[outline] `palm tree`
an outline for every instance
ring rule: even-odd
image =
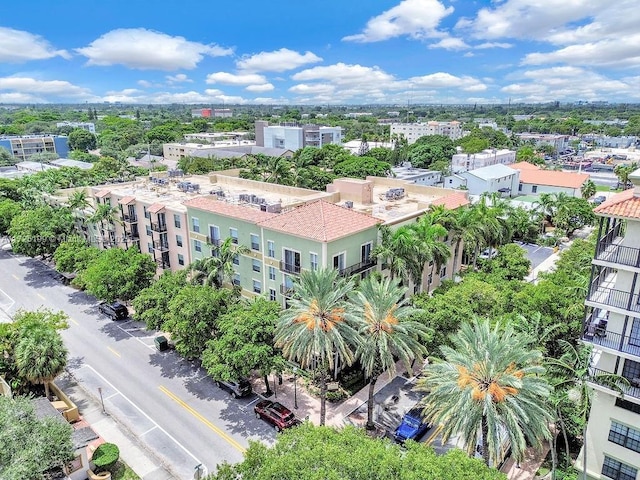
[[[411,260],[415,247],[414,235],[408,226],[401,227],[394,231],[387,226],[381,224],[380,229],[380,241],[372,251],[370,256],[381,262],[383,266],[389,269],[391,280],[397,276],[403,278],[408,278],[412,267]]]
[[[100,203],[97,207],[94,213],[89,219],[90,222],[100,225],[101,234],[103,243],[108,243],[105,239],[105,230],[111,231],[113,224],[117,222],[120,223],[119,212],[117,208],[105,203]]]
[[[416,245],[413,262],[415,270],[413,273],[414,284],[419,287],[422,282],[422,277],[426,262],[432,262],[435,266],[435,271],[440,272],[441,266],[447,262],[451,254],[449,247],[442,241],[447,235],[447,230],[440,224],[435,222],[431,215],[423,215],[412,226],[415,236]],[[427,294],[431,283],[427,280]]]
[[[84,211],[90,207],[91,205],[87,197],[86,191],[84,189],[73,192],[68,198],[67,202],[67,206],[74,214],[74,218],[77,222],[79,220],[82,226],[84,226],[85,218]],[[77,215],[75,214],[81,212]]]
[[[618,165],[614,168],[614,174],[618,177],[619,183],[622,187],[623,190],[626,189],[629,182],[629,178],[632,173],[638,168],[638,164],[635,162],[629,165],[622,164]]]
[[[243,245],[234,245],[231,236],[218,245],[211,244],[211,256],[196,260],[188,267],[192,273],[191,278],[191,282],[221,288],[225,281],[232,283],[235,271],[233,265],[234,260],[237,255],[243,255],[249,253],[249,248]]]
[[[320,425],[325,425],[326,409],[326,382],[329,371],[333,369],[337,361],[349,365],[355,360],[354,351],[360,341],[352,316],[348,313],[346,297],[354,288],[353,280],[340,278],[336,269],[321,269],[310,271],[303,271],[294,283],[294,296],[289,302],[290,308],[284,311],[276,327],[275,336],[276,346],[282,349],[283,356],[289,360],[296,362],[304,369],[316,368],[320,378],[320,398],[321,402]]]
[[[592,391],[588,382],[601,384],[619,393],[624,391],[625,387],[629,387],[630,383],[627,379],[617,374],[601,373],[594,373],[591,367],[592,346],[584,344],[576,346],[564,340],[560,340],[561,347],[564,353],[558,359],[552,358],[547,359],[550,369],[550,373],[555,374],[553,384],[557,392],[563,392],[576,407],[576,414],[582,427],[583,449],[583,479],[587,480],[587,422],[591,406]],[[568,457],[569,449],[565,434],[565,445]]]
[[[483,458],[486,464],[497,465],[500,461],[503,436],[507,435],[510,441],[513,455],[517,461],[521,460],[528,443],[534,446],[540,446],[542,440],[550,438],[549,423],[552,418],[543,401],[550,395],[550,387],[542,375],[546,371],[541,365],[542,355],[540,351],[530,348],[530,337],[517,334],[510,325],[492,327],[487,319],[475,319],[471,322],[464,323],[456,334],[451,337],[453,347],[445,346],[440,347],[444,360],[437,359],[424,368],[424,378],[418,383],[418,390],[429,392],[423,401],[423,414],[428,421],[442,425],[443,443],[454,435],[460,435],[468,452],[472,452],[478,443],[479,430]]]
[[[373,276],[368,276],[360,284],[357,291],[352,293],[351,297],[354,307],[354,315],[358,317],[360,324],[358,329],[362,340],[355,353],[363,366],[365,377],[369,379],[367,429],[373,429],[374,390],[379,375],[387,371],[393,376],[396,370],[396,359],[400,359],[404,364],[407,371],[411,370],[412,362],[426,353],[426,348],[418,341],[427,334],[427,328],[421,323],[409,319],[414,309],[407,305],[408,299],[404,298],[407,288],[400,286],[389,278],[380,280]]]
[[[64,370],[67,362],[67,350],[58,332],[46,326],[39,326],[28,329],[15,346],[15,359],[19,374],[31,383],[44,384],[46,397],[50,399],[49,383]]]
[[[594,195],[595,195],[597,189],[595,184],[592,180],[588,180],[582,185],[581,190],[581,194],[584,199],[588,199]]]

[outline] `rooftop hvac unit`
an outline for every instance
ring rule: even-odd
[[[266,212],[267,210],[267,205],[265,204],[261,204],[260,206],[260,210]]]
[[[385,194],[386,199],[389,200],[395,200],[400,199],[404,197],[404,188],[393,188],[388,190]]]
[[[239,201],[241,202],[245,202],[249,203],[251,200],[251,195],[247,194],[239,194]]]
[[[353,205],[353,201],[345,201],[344,206],[349,209],[352,209],[354,204]]]
[[[266,211],[270,213],[281,213],[282,209],[282,204],[280,203],[274,203],[270,204],[266,204]],[[261,208],[262,210],[262,205]]]

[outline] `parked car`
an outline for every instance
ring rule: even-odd
[[[300,424],[300,422],[291,411],[280,403],[267,400],[264,400],[259,402],[255,405],[254,410],[257,418],[260,418],[271,424],[275,429],[278,432],[284,429]]]
[[[417,407],[414,407],[402,417],[401,424],[394,430],[394,438],[396,442],[403,443],[408,440],[418,440],[423,436],[430,426],[422,420],[421,409]]]
[[[127,318],[129,314],[127,307],[119,302],[116,301],[111,303],[107,302],[101,302],[98,306],[99,311],[104,314],[108,316],[113,320],[119,320]]]
[[[486,260],[495,258],[497,256],[498,252],[496,248],[488,248],[479,254],[478,258],[481,259]]]
[[[595,205],[599,205],[605,201],[606,201],[606,197],[602,195],[601,195],[593,198],[592,203]]]
[[[252,393],[252,389],[251,385],[247,379],[241,379],[237,381],[233,381],[217,380],[216,385],[220,388],[230,393],[233,398],[248,396]]]

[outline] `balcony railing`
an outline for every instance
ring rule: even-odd
[[[595,281],[591,286],[587,300],[591,302],[601,304],[610,307],[614,307],[633,312],[640,312],[640,297],[636,294],[631,294],[628,292],[600,286]]]
[[[590,376],[589,381],[592,383],[597,384],[615,392],[617,392],[617,387],[625,395],[634,397],[635,398],[640,398],[640,378],[627,378],[630,385],[627,386],[620,384],[616,387],[615,382],[605,376],[610,375],[614,375],[614,372],[612,372],[592,367],[589,370]]]
[[[598,243],[595,259],[599,260],[634,267],[640,267],[640,249],[620,245],[613,243]]]
[[[294,292],[293,287],[294,286],[289,286],[282,284],[280,286],[280,293],[285,296],[289,297],[292,296],[293,292]]]
[[[161,233],[167,231],[167,225],[168,224],[164,223],[151,222],[151,229],[152,231]]]
[[[159,268],[163,269],[167,269],[170,268],[170,263],[168,259],[157,258],[159,259],[155,259],[155,263],[157,264]]]
[[[138,214],[133,213],[135,214],[123,214],[123,221],[126,223],[137,223],[138,220],[137,215]]]
[[[221,242],[222,241],[218,238],[215,238],[207,236],[206,239],[207,244],[209,244],[215,246],[220,246]]]
[[[611,331],[607,329],[607,324],[587,324],[582,336],[583,340],[592,344],[612,349],[618,351],[631,354],[640,357],[640,339],[638,336],[624,335],[620,333]]]
[[[300,274],[301,269],[300,265],[296,265],[291,263],[288,263],[284,261],[280,261],[280,270],[287,273],[296,274],[296,275]]]
[[[128,232],[126,233],[125,234],[125,240],[130,242],[133,241],[139,241],[139,239],[140,237],[138,232]]]
[[[153,248],[157,250],[162,252],[170,250],[169,249],[169,247],[168,242],[154,240],[153,243]]]
[[[339,275],[346,277],[362,272],[373,267],[377,264],[376,260],[370,258],[340,270]]]

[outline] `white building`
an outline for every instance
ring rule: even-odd
[[[527,162],[519,162],[511,165],[511,168],[518,170],[520,172],[519,179],[518,193],[522,195],[538,195],[542,193],[548,193],[552,194],[563,193],[575,197],[580,198],[582,194],[581,190],[584,183],[589,179],[589,175],[582,173],[547,170]]]
[[[528,133],[520,133],[515,135],[524,143],[531,143],[538,147],[545,145],[553,147],[555,152],[561,152],[565,150],[569,147],[569,136],[567,135],[546,134]]]
[[[78,128],[86,130],[93,134],[97,133],[95,129],[95,124],[91,122],[75,122],[66,121],[62,122],[55,123],[57,128],[66,127]]]
[[[444,178],[444,187],[453,189],[466,188],[471,195],[481,195],[484,193],[499,193],[503,196],[511,196],[515,195],[518,189],[519,181],[519,171],[501,164],[497,164],[473,170],[460,172]]]
[[[481,152],[473,154],[462,153],[454,154],[452,157],[452,171],[455,172],[472,170],[498,164],[507,165],[514,163],[516,158],[516,152],[508,149],[487,149]]]
[[[586,445],[575,464],[582,471],[585,454],[588,479],[637,479],[640,466],[640,305],[637,300],[640,293],[640,181],[640,170],[636,170],[630,178],[635,187],[617,194],[594,209],[600,220],[595,254],[592,264],[592,281],[586,301],[587,312],[583,330],[582,340],[593,347],[589,377],[589,384],[593,391],[591,410],[587,428]],[[616,374],[626,378],[629,386],[622,386],[622,393],[611,388],[603,379],[603,374]]]
[[[286,149],[295,151],[308,146],[321,147],[328,144],[342,145],[342,128],[314,125],[313,124],[300,126],[284,124],[282,125],[265,125],[264,122],[256,122],[256,145],[272,148]],[[258,132],[258,128],[262,128],[262,136]]]
[[[440,171],[436,171],[412,167],[411,162],[404,162],[402,166],[392,167],[392,173],[390,176],[397,179],[404,180],[420,185],[434,186],[442,182],[442,174]]]
[[[446,136],[454,140],[461,138],[463,136],[462,125],[459,121],[444,122],[431,121],[424,123],[391,123],[390,130],[391,135],[403,135],[407,140],[409,144],[413,144],[421,137],[429,135],[441,135]]]

